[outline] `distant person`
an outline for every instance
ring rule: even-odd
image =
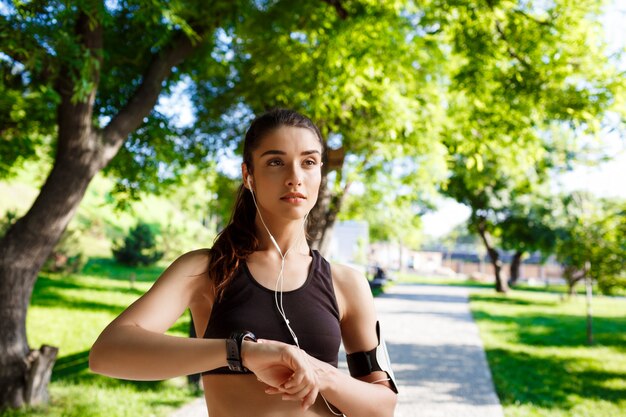
[[[372,296],[365,276],[350,268],[329,263],[307,244],[305,233],[307,215],[317,202],[321,181],[323,142],[319,129],[306,117],[290,110],[273,110],[255,119],[245,135],[242,169],[243,183],[240,188],[230,223],[217,237],[212,248],[192,251],[182,255],[169,266],[150,289],[107,326],[91,349],[89,361],[91,371],[112,377],[133,380],[159,380],[185,375],[201,373],[209,415],[213,417],[246,416],[328,416],[345,414],[349,416],[392,416],[396,403],[397,391],[384,345],[381,341]],[[164,334],[189,307],[197,333],[203,338],[182,338]],[[350,376],[337,369],[339,345],[343,340]]]
[[[373,280],[378,281],[385,281],[387,280],[387,276],[384,270],[384,269],[379,266],[378,265],[375,269],[375,272]]]

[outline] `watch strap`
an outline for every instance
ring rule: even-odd
[[[248,372],[248,370],[243,366],[241,356],[241,347],[244,340],[251,340],[256,342],[256,336],[250,331],[242,330],[244,331],[233,331],[228,339],[226,339],[226,346],[228,367],[231,371],[238,372]]]

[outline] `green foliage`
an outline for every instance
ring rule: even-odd
[[[550,175],[558,169],[568,168],[576,161],[602,157],[603,153],[597,149],[585,149],[582,143],[594,137],[599,141],[601,129],[613,123],[610,116],[615,110],[614,104],[623,90],[624,81],[615,63],[608,56],[599,19],[600,2],[580,2],[556,1],[540,5],[521,2],[462,2],[450,3],[432,12],[435,18],[445,21],[443,28],[451,45],[448,63],[450,78],[448,117],[442,138],[449,152],[448,164],[451,174],[448,181],[441,185],[442,192],[471,208],[470,229],[484,231],[502,248],[524,252],[538,250],[547,255],[554,249],[555,235],[547,220],[550,216],[550,203],[532,200],[542,200]]]
[[[563,212],[558,223],[556,251],[557,259],[564,264],[566,277],[572,287],[579,281],[588,276],[595,280],[603,293],[610,293],[620,288],[626,288],[626,206],[623,201],[599,200],[587,193],[578,192],[563,198]]]
[[[131,266],[136,266],[140,265],[147,266],[154,264],[163,257],[163,252],[159,252],[156,247],[156,243],[155,234],[149,225],[138,221],[136,226],[130,230],[128,236],[124,238],[123,244],[119,245],[113,249],[113,254],[116,260],[123,264]]]
[[[71,97],[72,104],[83,101],[96,89],[94,109],[92,120],[95,131],[106,126],[136,93],[150,65],[167,51],[178,37],[188,37],[198,48],[199,52],[194,58],[195,67],[176,66],[163,83],[163,96],[168,96],[181,79],[200,68],[207,71],[220,66],[212,57],[213,39],[211,34],[218,21],[226,26],[235,15],[239,2],[215,1],[209,5],[193,0],[171,2],[152,2],[136,1],[69,4],[59,1],[42,4],[35,2],[3,2],[0,17],[0,134],[0,178],[12,177],[25,161],[41,158],[42,151],[54,156],[57,139],[57,108],[62,99],[60,90]],[[182,128],[163,113],[167,111],[153,109],[139,129],[134,132],[104,172],[118,180],[114,194],[121,200],[138,199],[141,192],[158,193],[168,186],[181,185],[177,173],[192,165],[207,167],[207,155],[215,150],[210,141],[195,140],[181,141]],[[83,16],[91,30],[102,28],[102,49],[89,50],[78,30]]]
[[[435,35],[418,36],[424,29],[416,17],[419,12],[413,4],[405,1],[389,2],[356,1],[346,3],[347,18],[343,19],[332,6],[324,2],[296,2],[292,0],[270,2],[265,8],[242,8],[240,20],[221,34],[220,61],[231,70],[218,73],[208,70],[215,81],[206,84],[199,78],[208,75],[200,72],[194,78],[193,99],[196,107],[208,110],[199,113],[194,135],[209,131],[220,131],[224,141],[234,149],[231,139],[238,143],[250,112],[256,114],[272,107],[290,107],[309,115],[319,126],[330,148],[341,151],[346,159],[326,165],[333,197],[339,203],[345,190],[356,180],[368,187],[380,172],[396,164],[411,166],[396,174],[403,182],[405,195],[410,196],[413,204],[418,204],[440,171],[428,169],[436,165],[444,166],[444,150],[437,145],[437,136],[443,112],[440,84],[442,55]],[[213,106],[221,113],[209,112],[209,106]],[[234,52],[229,58],[223,51]],[[223,114],[228,115],[216,121]]]
[[[17,211],[13,210],[8,210],[4,213],[4,217],[0,217],[0,237],[2,237],[13,223],[17,220]]]
[[[535,252],[540,252],[544,261],[555,252],[556,240],[555,218],[558,214],[557,197],[531,194],[516,198],[500,212],[502,220],[498,222],[498,226],[501,230],[502,240],[501,244],[503,249],[527,254]]]

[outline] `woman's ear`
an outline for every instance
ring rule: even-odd
[[[242,175],[244,186],[250,190],[252,190],[252,185],[253,181],[251,173],[249,172],[246,164],[242,162]]]

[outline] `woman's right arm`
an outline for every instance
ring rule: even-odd
[[[104,329],[92,347],[89,356],[89,367],[93,372],[117,378],[135,380],[160,380],[178,376],[193,374],[227,365],[225,344],[223,339],[210,339],[179,337],[164,334],[194,302],[211,302],[203,297],[211,289],[205,272],[208,262],[208,250],[197,250],[182,255],[169,266],[147,292],[132,304]]]

